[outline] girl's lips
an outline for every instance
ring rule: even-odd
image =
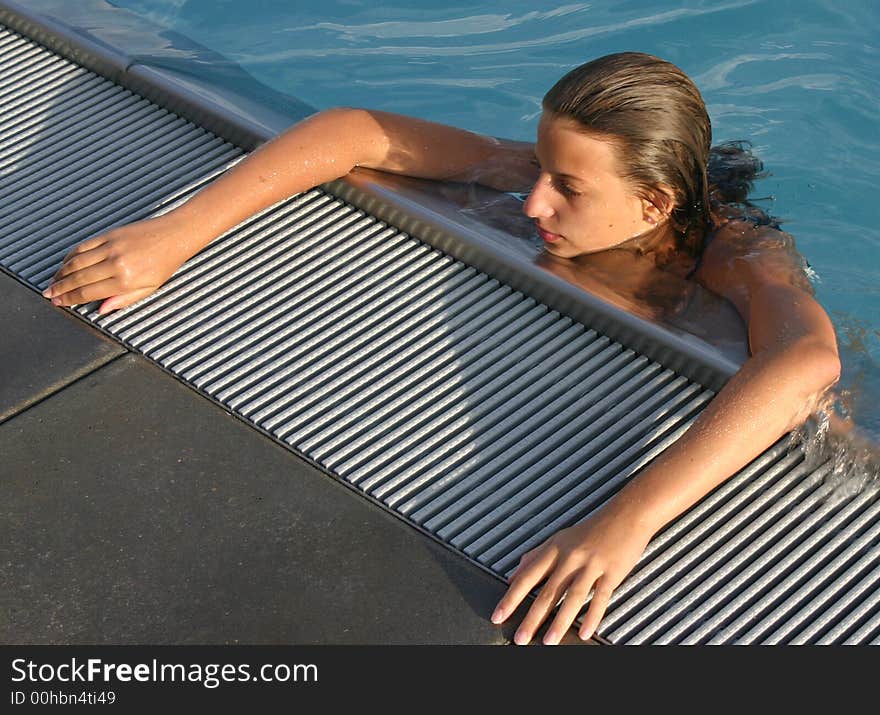
[[[538,235],[539,233],[540,238],[546,242],[551,243],[558,241],[563,237],[558,234],[551,233],[544,230],[537,226]]]

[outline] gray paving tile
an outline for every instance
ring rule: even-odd
[[[123,346],[104,336],[64,309],[55,307],[39,294],[0,270],[0,307],[2,311],[0,345],[0,422],[103,365],[127,351]]]
[[[128,354],[0,425],[0,479],[4,495],[0,530],[0,640],[7,643],[502,643],[512,636],[512,626],[502,630],[486,619],[504,589],[497,580],[302,460],[138,356]]]

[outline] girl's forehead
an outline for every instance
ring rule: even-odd
[[[545,111],[541,116],[538,126],[537,137],[538,141],[551,139],[559,143],[578,144],[589,146],[604,145],[616,150],[616,141],[613,136],[593,130],[581,124],[574,118],[552,114]]]
[[[556,133],[561,131],[570,132],[576,132],[579,126],[575,120],[569,117],[561,116],[545,110],[541,114],[538,125],[538,136],[540,140],[541,134],[546,134],[551,132]]]
[[[616,147],[608,139],[584,131],[575,120],[543,112],[539,124],[535,152],[539,159],[548,164],[547,168],[556,172],[576,176],[580,174],[612,173],[617,175]]]

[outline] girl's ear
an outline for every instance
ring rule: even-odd
[[[668,187],[663,185],[651,192],[650,197],[642,199],[643,220],[648,223],[654,225],[660,224],[668,220],[671,215],[675,205],[674,192]]]

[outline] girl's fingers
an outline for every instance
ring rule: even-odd
[[[62,304],[67,305],[69,300],[76,298],[75,303],[88,302],[82,298],[91,300],[106,296],[109,294],[97,295],[94,291],[94,285],[109,279],[118,280],[114,275],[112,267],[102,262],[82,269],[62,279],[48,287],[43,293],[45,297],[53,299],[60,299]],[[115,289],[117,293],[121,287],[117,285]]]
[[[106,249],[106,238],[102,235],[88,240],[75,246],[66,254],[62,260],[62,264],[56,273],[56,275],[66,268],[73,261],[84,255],[101,248]]]
[[[85,240],[75,246],[67,255],[70,255],[74,253],[88,251],[107,242],[107,234],[105,233],[100,234]]]
[[[52,282],[56,283],[63,278],[73,274],[88,267],[98,264],[106,258],[107,252],[107,247],[105,243],[90,250],[71,256],[66,257],[52,278]]]
[[[535,555],[526,565],[520,565],[511,579],[508,589],[497,606],[491,617],[492,622],[497,624],[503,622],[508,616],[514,612],[522,601],[540,581],[544,579],[553,566],[555,559],[554,553],[548,548]]]
[[[101,315],[130,306],[147,296],[154,291],[153,287],[144,289],[122,294],[108,298],[101,304],[98,311]]]
[[[514,642],[519,645],[524,645],[530,642],[536,630],[551,612],[562,597],[572,580],[574,574],[566,574],[559,577],[558,572],[548,580],[535,600],[514,636]]]
[[[563,601],[553,622],[544,637],[543,643],[550,645],[558,644],[565,633],[571,626],[585,603],[590,591],[597,579],[602,574],[599,569],[583,570],[573,581],[565,593]]]
[[[580,628],[578,634],[581,639],[586,640],[592,636],[600,623],[612,595],[614,586],[611,578],[606,573],[596,582],[590,606],[583,620]]]
[[[87,303],[111,295],[119,293],[120,289],[117,279],[113,278],[103,280],[99,280],[83,287],[74,289],[52,298],[53,305],[66,306],[77,305]]]
[[[511,581],[516,578],[518,574],[540,555],[540,553],[543,551],[539,548],[525,552],[521,557],[519,563],[510,576]]]

